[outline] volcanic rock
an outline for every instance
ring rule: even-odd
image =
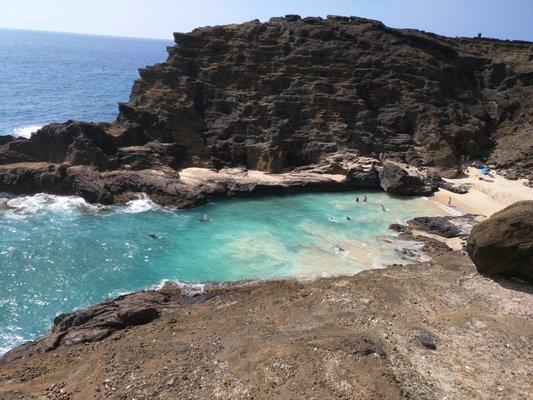
[[[0,146],[5,144],[14,140],[14,138],[13,137],[9,135],[5,136],[1,136],[0,134]]]
[[[346,176],[346,181],[350,183],[354,188],[371,188],[376,189],[380,187],[380,183],[379,176],[377,169],[373,168],[365,170],[359,165],[358,165],[349,169]]]
[[[405,195],[415,195],[424,196],[429,195],[434,192],[436,188],[429,184],[428,180],[417,172],[407,169],[396,163],[390,162],[386,162],[380,170],[379,173],[379,182],[384,191],[394,194]]]
[[[444,216],[422,217],[416,217],[408,221],[408,226],[415,229],[447,238],[453,238],[455,237],[466,238],[469,234],[476,221],[476,215],[472,214],[466,214],[459,216]]]
[[[460,161],[486,157],[498,168],[513,168],[518,176],[526,176],[531,172],[533,152],[531,84],[533,80],[530,58],[532,43],[486,39],[448,38],[420,31],[392,29],[379,22],[355,17],[302,18],[290,15],[263,23],[256,20],[240,24],[200,28],[188,33],[176,33],[167,61],[141,70],[128,102],[120,104],[117,120],[113,124],[69,121],[45,126],[28,139],[4,137],[0,140],[0,166],[11,175],[0,179],[0,191],[23,192],[17,185],[22,180],[25,192],[82,193],[89,199],[104,198],[111,203],[125,194],[107,188],[108,173],[119,172],[122,180],[137,179],[137,171],[158,170],[174,181],[175,172],[188,167],[219,169],[238,167],[276,173],[308,168],[333,158],[326,173],[342,172],[359,157],[397,160],[413,166],[434,167],[445,177],[457,175]],[[48,181],[35,172],[27,173],[27,166],[12,166],[21,163],[50,163],[56,168],[67,168],[68,173],[42,187]],[[395,179],[386,168],[383,183],[393,193],[427,194],[429,190],[420,185],[415,189],[406,189],[402,176]],[[92,176],[98,182],[78,188],[68,172],[70,167],[78,167],[76,175]],[[348,180],[375,187],[375,172],[363,177],[353,171]],[[149,189],[133,184],[112,186],[119,190],[138,191]],[[97,193],[90,193],[89,187],[97,188]]]
[[[2,362],[7,362],[28,357],[34,354],[50,351],[60,346],[68,346],[81,343],[87,343],[101,340],[115,332],[127,327],[149,323],[160,316],[160,308],[170,301],[170,296],[161,292],[151,291],[146,291],[118,297],[118,298],[67,314],[62,314],[55,318],[53,326],[49,333],[36,341],[28,342],[6,353],[2,358]]]
[[[488,219],[476,225],[472,230],[467,242],[467,251],[479,272],[488,275],[500,275],[510,277],[518,277],[533,283],[533,201],[520,201],[494,214]]]

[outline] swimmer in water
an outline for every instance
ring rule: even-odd
[[[380,205],[380,206],[382,210],[382,211],[386,211],[386,210],[383,204]]]
[[[330,217],[330,222],[335,222],[335,219],[332,217]]]
[[[346,220],[349,221],[351,221],[351,218],[348,216],[346,216]]]
[[[152,239],[159,239],[159,236],[155,235],[157,234],[150,233],[149,235],[148,233],[148,237]]]
[[[365,195],[363,195],[363,202],[367,202],[367,196]]]
[[[358,203],[359,202],[359,198],[357,196],[356,198],[356,202]]]
[[[207,222],[208,220],[208,218],[206,214],[205,214],[198,220],[201,222]]]

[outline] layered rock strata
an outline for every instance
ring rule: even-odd
[[[345,172],[362,157],[400,161],[411,165],[433,167],[446,177],[455,175],[460,161],[475,158],[485,158],[496,167],[509,169],[512,176],[528,176],[531,172],[533,140],[532,119],[533,45],[528,42],[460,38],[454,39],[419,31],[388,28],[379,22],[353,17],[304,18],[289,16],[262,23],[255,21],[232,25],[200,28],[186,34],[177,33],[166,62],[140,70],[140,78],[134,83],[129,103],[120,104],[117,120],[111,124],[74,122],[48,125],[28,139],[0,138],[0,191],[31,193],[41,191],[82,195],[92,201],[115,202],[126,192],[151,191],[157,196],[161,187],[143,179],[154,170],[169,181],[165,186],[178,188],[178,171],[189,166],[216,169],[238,167],[274,173],[300,170],[329,163],[332,173]],[[369,175],[359,182],[360,186],[375,185],[375,178]],[[177,188],[171,196],[179,204],[184,195]]]

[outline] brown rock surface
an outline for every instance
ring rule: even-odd
[[[517,277],[533,282],[533,201],[520,201],[494,214],[488,219],[474,226],[467,241],[467,250],[479,272],[484,274]]]
[[[146,324],[127,327],[102,339],[85,344],[64,341],[53,350],[10,362],[0,363],[0,399],[40,397],[78,399],[102,398],[171,399],[181,398],[260,399],[415,399],[420,400],[465,399],[522,399],[528,397],[531,389],[531,345],[533,326],[530,314],[531,286],[509,281],[497,283],[478,274],[465,256],[445,250],[430,263],[368,271],[355,276],[324,279],[305,283],[290,281],[267,282],[227,288],[208,288],[204,295],[187,299],[168,286],[154,299],[155,292],[141,301],[161,312],[160,317]],[[94,330],[94,320],[82,321],[78,325],[64,324],[88,313],[81,311],[60,320],[59,324],[76,335],[85,324]],[[107,318],[114,322],[117,314],[112,301],[91,310],[105,310],[97,327]]]
[[[389,28],[378,22],[354,17],[304,18],[289,16],[264,23],[253,21],[241,24],[200,28],[186,34],[177,33],[166,62],[140,70],[141,77],[134,83],[129,103],[120,104],[118,119],[112,124],[69,122],[46,126],[29,139],[0,138],[0,165],[47,162],[62,168],[77,167],[76,174],[91,177],[93,185],[77,185],[66,173],[55,179],[21,168],[10,168],[9,177],[0,177],[0,191],[33,193],[43,190],[54,193],[82,194],[89,200],[102,199],[113,203],[127,191],[139,192],[152,186],[134,183],[140,171],[159,170],[174,180],[176,170],[191,166],[217,168],[238,166],[275,173],[320,164],[326,159],[336,157],[330,172],[338,173],[340,165],[353,163],[361,156],[399,160],[412,165],[434,166],[446,176],[455,175],[459,160],[487,156],[497,167],[510,168],[519,176],[530,175],[533,145],[531,85],[533,74],[532,43],[486,39],[448,38],[424,32]],[[125,180],[131,177],[131,185],[108,185],[105,172],[118,171]]]
[[[427,178],[417,171],[411,171],[396,163],[390,162],[386,162],[379,171],[379,177],[380,185],[383,190],[392,194],[405,195],[411,195],[426,196],[432,194],[436,189]]]

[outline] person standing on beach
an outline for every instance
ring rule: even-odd
[[[452,199],[450,195],[448,201],[448,206],[452,205],[451,204]]]

